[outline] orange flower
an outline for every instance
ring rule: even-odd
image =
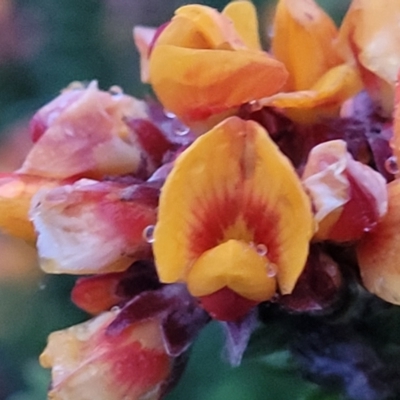
[[[160,398],[163,386],[171,371],[171,357],[166,354],[160,324],[157,318],[126,325],[121,331],[115,333],[109,331],[109,326],[118,316],[119,310],[104,313],[97,317],[84,323],[50,334],[47,347],[40,357],[40,362],[44,368],[52,368],[52,384],[49,393],[49,398],[53,400],[84,400],[88,399],[105,400],[144,399],[155,400]]]
[[[278,59],[284,63],[289,72],[289,77],[284,89],[287,93],[281,93],[261,101],[261,105],[269,105],[286,109],[290,117],[303,122],[313,121],[322,116],[338,112],[340,106],[343,101],[357,93],[362,87],[355,67],[345,64],[334,47],[334,41],[338,33],[333,21],[313,0],[279,0],[274,21],[274,28],[272,40],[272,52]],[[318,109],[318,116],[316,110],[306,111],[310,109]]]
[[[219,319],[235,319],[238,315],[231,315],[237,311],[232,305],[227,315],[218,315],[206,299],[222,290],[225,294],[218,297],[217,303],[222,302],[233,293],[255,304],[271,298],[276,291],[276,283],[283,294],[290,293],[304,267],[308,251],[309,240],[313,233],[313,225],[310,203],[291,164],[277,148],[263,128],[253,121],[245,121],[232,116],[195,141],[193,145],[179,157],[162,190],[155,234],[154,252],[160,280],[166,283],[185,281],[192,295],[203,299],[203,305]],[[221,304],[211,304],[217,308]]]
[[[393,108],[394,91],[396,78],[400,65],[400,27],[399,23],[400,17],[400,2],[396,0],[387,0],[383,2],[372,0],[353,0],[341,26],[338,41],[338,49],[348,62],[356,66],[359,70],[365,86],[370,94],[386,113],[390,114]]]
[[[166,108],[174,113],[184,122],[188,124],[207,119],[212,116],[233,111],[242,104],[268,96],[277,92],[286,81],[287,73],[284,66],[259,48],[257,21],[254,5],[247,1],[240,1],[229,5],[221,14],[209,7],[198,5],[189,5],[179,8],[171,21],[162,31],[156,40],[150,56],[150,81],[159,99]]]
[[[357,247],[357,254],[362,280],[366,288],[370,291],[388,302],[400,305],[400,265],[399,263],[400,251],[399,243],[400,239],[400,180],[396,180],[388,184],[388,211],[382,220],[372,232],[366,234]]]

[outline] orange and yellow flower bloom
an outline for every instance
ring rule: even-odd
[[[156,264],[161,281],[167,283],[182,281],[187,282],[189,290],[195,297],[205,297],[226,288],[238,295],[256,303],[270,299],[274,295],[277,285],[283,294],[291,293],[305,264],[310,239],[314,229],[310,203],[292,166],[271,140],[263,128],[254,122],[232,117],[218,125],[199,139],[177,159],[174,168],[162,189],[154,246]]]

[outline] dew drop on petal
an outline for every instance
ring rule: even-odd
[[[116,85],[114,85],[109,88],[109,92],[110,94],[115,96],[119,96],[123,95],[123,91],[122,88]]]
[[[184,136],[188,134],[190,130],[186,126],[182,125],[174,128],[174,134],[176,134],[178,136]]]
[[[261,256],[263,256],[267,255],[268,251],[268,249],[266,245],[262,244],[257,244],[255,247],[256,252]]]
[[[250,110],[250,112],[255,112],[261,110],[263,108],[259,101],[257,100],[253,100],[248,103]]]
[[[167,118],[172,119],[176,118],[176,115],[173,113],[165,109],[164,110],[164,114]]]
[[[120,311],[120,307],[118,306],[113,306],[110,311],[115,312],[116,312]]]
[[[385,162],[385,168],[389,173],[394,175],[395,174],[399,173],[399,167],[397,163],[397,158],[394,156],[390,156]]]
[[[277,265],[273,263],[268,263],[267,266],[267,276],[270,277],[275,277],[277,273]]]
[[[148,225],[143,231],[143,236],[144,240],[148,243],[153,243],[154,241],[154,225]]]

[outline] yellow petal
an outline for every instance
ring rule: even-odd
[[[235,30],[248,48],[256,50],[261,50],[261,46],[259,37],[257,13],[255,6],[250,1],[244,0],[238,0],[230,2],[224,9],[222,14],[230,18],[233,22]]]
[[[197,50],[164,45],[158,45],[153,51],[150,61],[150,79],[157,96],[166,108],[176,114],[185,122],[201,120],[235,107],[247,102],[269,96],[277,92],[286,81],[287,73],[283,64],[270,57],[267,53],[248,50],[229,51],[223,50]]]
[[[337,48],[348,62],[352,62],[359,66],[364,82],[368,91],[383,107],[389,114],[393,107],[393,97],[396,78],[400,65],[400,27],[399,23],[400,17],[400,2],[396,0],[388,0],[383,2],[374,0],[353,0],[340,28]]]
[[[276,288],[276,283],[275,278],[266,272],[269,263],[268,259],[257,253],[256,249],[243,242],[237,240],[231,239],[203,253],[191,268],[188,277],[188,289],[192,295],[198,297],[208,295],[226,287],[248,299],[261,302],[269,299],[274,295]]]
[[[362,84],[357,69],[347,64],[342,64],[329,70],[308,90],[285,93],[280,93],[269,98],[261,100],[260,103],[267,106],[272,106],[287,109],[289,116],[299,122],[315,122],[317,119],[338,114],[340,107],[344,101],[358,93],[362,88]],[[291,111],[296,109],[300,111],[296,113]],[[310,110],[309,112],[304,110]]]
[[[272,52],[278,59],[284,63],[289,72],[289,78],[285,90],[292,91],[309,89],[327,70],[340,63],[340,59],[333,47],[333,41],[337,34],[337,30],[331,18],[312,0],[280,0],[277,6],[273,27]]]
[[[35,242],[36,236],[33,225],[28,216],[31,200],[35,193],[44,188],[52,188],[61,184],[61,181],[48,179],[34,176],[12,173],[0,175],[0,229],[13,236],[24,239],[29,242]]]
[[[279,150],[262,127],[252,121],[245,121],[232,116],[198,139],[178,159],[162,190],[160,201],[158,221],[155,231],[154,251],[159,275],[162,281],[167,283],[186,280],[193,264],[205,252],[231,239],[264,246],[269,261],[277,266],[277,278],[282,294],[291,292],[304,266],[308,252],[308,244],[313,232],[313,227],[310,203],[290,162]]]

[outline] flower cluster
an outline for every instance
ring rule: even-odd
[[[0,226],[5,232],[36,244],[41,268],[48,273],[81,275],[72,291],[73,302],[94,317],[87,322],[52,334],[40,360],[43,366],[52,368],[51,399],[84,400],[159,399],[171,388],[182,370],[188,349],[201,328],[214,318],[231,327],[253,319],[259,304],[274,303],[286,311],[300,313],[328,313],[338,307],[350,276],[370,292],[393,304],[400,304],[400,273],[399,266],[400,183],[396,161],[400,154],[400,92],[395,100],[396,79],[400,66],[400,1],[353,0],[340,28],[311,0],[279,0],[276,11],[270,50],[263,50],[260,43],[256,10],[250,1],[241,0],[230,3],[222,12],[200,4],[179,7],[171,21],[158,28],[136,27],[133,35],[141,56],[142,81],[150,83],[160,102],[137,100],[115,86],[108,91],[99,90],[96,82],[72,85],[33,116],[30,127],[33,146],[19,170],[0,175]],[[234,361],[239,362],[246,343]]]

